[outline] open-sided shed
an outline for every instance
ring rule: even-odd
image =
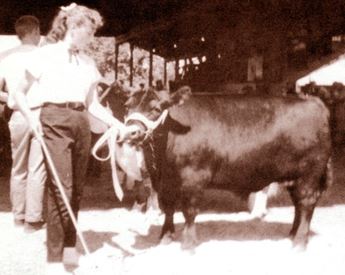
[[[185,80],[205,87],[205,82],[220,83],[258,82],[276,82],[281,80],[289,63],[301,63],[301,56],[293,50],[295,41],[305,43],[307,52],[327,52],[332,36],[342,32],[344,24],[345,6],[343,1],[337,0],[214,0],[120,0],[113,1],[104,0],[84,0],[75,2],[99,9],[105,20],[105,25],[97,35],[116,37],[117,46],[128,41],[132,47],[137,46],[148,50],[151,54],[151,67],[153,53],[162,56],[167,61],[185,60],[185,64],[192,65],[191,57],[207,58],[203,68],[197,67],[198,72],[194,72],[195,66],[188,71]],[[42,23],[42,33],[47,32],[53,17],[60,6],[67,5],[72,1],[60,0],[41,1],[37,0],[2,0],[0,6],[0,34],[13,34],[13,22],[22,14],[32,14],[38,17]],[[248,61],[258,55],[261,66],[260,71],[253,77],[248,77]],[[178,62],[176,62],[176,75],[178,75]],[[152,73],[150,73],[150,84],[152,84]]]

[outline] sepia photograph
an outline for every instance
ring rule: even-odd
[[[19,0],[2,0],[0,4],[0,275],[195,275],[345,275],[345,0]]]

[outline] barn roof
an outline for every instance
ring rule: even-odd
[[[186,55],[193,55],[195,51],[208,46],[203,39],[207,41],[214,41],[217,34],[221,34],[225,29],[230,30],[236,27],[243,18],[256,22],[264,29],[274,26],[287,29],[299,22],[306,22],[310,25],[315,21],[323,32],[335,33],[343,29],[345,12],[344,1],[338,0],[209,0],[84,0],[74,2],[98,9],[105,19],[105,24],[98,34],[108,36],[115,36],[120,43],[130,41],[146,49],[155,48],[156,53],[168,58]],[[0,34],[14,34],[13,25],[18,17],[25,14],[33,14],[41,20],[43,34],[48,31],[52,19],[60,6],[69,4],[73,0],[2,0],[0,6]]]

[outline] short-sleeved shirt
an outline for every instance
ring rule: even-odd
[[[21,44],[13,48],[11,48],[0,53],[0,62],[6,58],[7,57],[13,54],[25,52],[30,51],[36,48],[36,46],[29,44]]]
[[[101,76],[93,60],[85,54],[81,53],[74,55],[69,53],[67,45],[63,42],[59,42],[55,44],[50,44],[37,49],[29,54],[29,58],[26,59],[25,68],[37,81],[37,86],[33,89],[29,91],[27,96],[30,101],[40,101],[41,105],[46,102],[58,103],[73,102],[81,102],[86,103],[86,99],[92,86],[97,84],[101,78]]]
[[[37,48],[35,45],[24,44],[14,48],[1,54],[0,58],[0,77],[4,78],[6,84],[7,90],[9,94],[7,104],[11,109],[16,109],[15,101],[13,95],[15,90],[20,82],[24,76],[24,72],[22,67],[25,56]]]

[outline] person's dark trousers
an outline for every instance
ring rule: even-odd
[[[88,161],[87,176],[96,177],[100,177],[101,171],[101,162],[95,158],[91,153]],[[91,131],[91,148],[94,146],[97,141],[101,136],[101,134],[92,133]],[[105,150],[99,150],[98,154],[101,153]]]
[[[89,156],[91,138],[88,118],[85,111],[75,110],[70,109],[59,106],[48,105],[42,107],[41,115],[40,117],[44,134],[44,139],[56,168],[68,199],[77,218],[78,215],[79,205],[86,176],[87,164]],[[47,254],[48,262],[62,262],[63,250],[66,247],[74,247],[76,243],[76,231],[73,225],[54,178],[53,178],[50,172],[50,180],[48,185],[47,218]]]

